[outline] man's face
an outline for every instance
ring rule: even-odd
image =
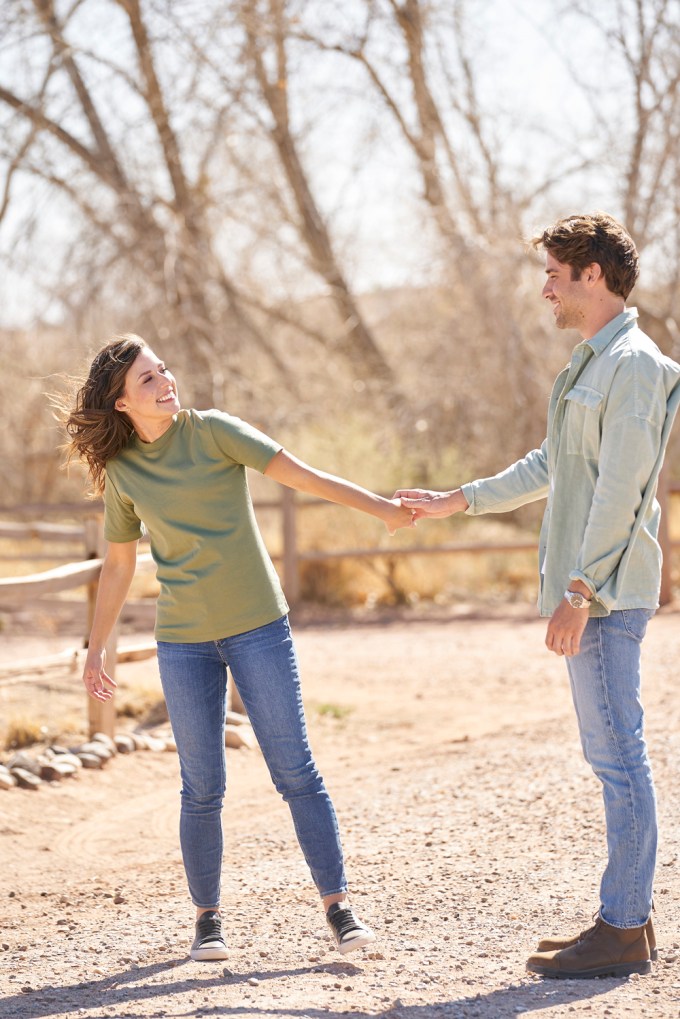
[[[542,292],[543,297],[551,302],[556,325],[561,329],[573,328],[581,331],[585,325],[589,291],[582,280],[572,280],[572,267],[559,261],[548,251],[546,257],[546,282]]]

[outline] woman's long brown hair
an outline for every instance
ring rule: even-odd
[[[76,458],[86,463],[95,494],[102,495],[104,488],[106,463],[122,452],[134,431],[127,416],[115,409],[115,403],[124,394],[126,374],[138,355],[147,345],[142,338],[134,334],[126,334],[117,337],[100,350],[92,362],[87,379],[76,391],[74,405],[64,413],[65,426],[70,441],[66,444],[67,464]]]

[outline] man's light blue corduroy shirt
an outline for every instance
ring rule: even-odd
[[[547,436],[542,446],[494,477],[478,480],[462,487],[471,514],[509,511],[536,500],[548,497],[539,540],[540,589],[538,603],[541,616],[552,616],[571,580],[582,580],[593,594],[590,615],[603,616],[614,610],[657,607],[661,574],[661,551],[657,538],[661,512],[655,492],[673,420],[680,401],[680,365],[665,356],[637,324],[637,310],[631,307],[614,318],[593,337],[576,345],[569,363],[557,377],[549,402]]]

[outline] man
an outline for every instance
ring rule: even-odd
[[[540,613],[549,618],[546,640],[548,649],[566,659],[584,754],[603,786],[609,860],[601,882],[599,912],[592,927],[578,935],[543,940],[527,962],[528,970],[548,977],[579,978],[649,972],[656,949],[651,914],[657,837],[655,793],[643,730],[643,712],[640,700],[640,647],[648,621],[658,605],[661,559],[657,538],[660,510],[654,495],[671,425],[680,399],[680,366],[666,357],[636,325],[637,311],[624,305],[639,275],[636,246],[624,228],[608,215],[573,215],[556,223],[531,243],[545,252],[547,278],[542,295],[551,302],[557,328],[574,328],[582,335],[566,368],[558,375],[549,403],[547,436],[542,445],[495,477],[475,481],[449,493],[407,489],[395,493],[419,517],[444,517],[459,511],[475,514],[509,511],[534,500],[548,498],[540,536]]]

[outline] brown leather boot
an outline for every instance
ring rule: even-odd
[[[540,941],[537,948],[537,952],[542,952],[559,951],[575,944],[586,936],[593,928],[589,928],[578,935],[570,938],[565,936],[563,937],[558,936],[545,938]],[[652,961],[656,961],[658,957],[658,952],[652,919],[651,915],[645,927],[645,930],[650,950],[650,957]]]
[[[598,918],[592,928],[584,933],[581,939],[568,947],[555,951],[532,953],[527,962],[527,970],[545,977],[561,979],[585,979],[602,976],[625,976],[635,973],[645,974],[651,971],[650,951],[645,927],[626,929],[616,928]]]

